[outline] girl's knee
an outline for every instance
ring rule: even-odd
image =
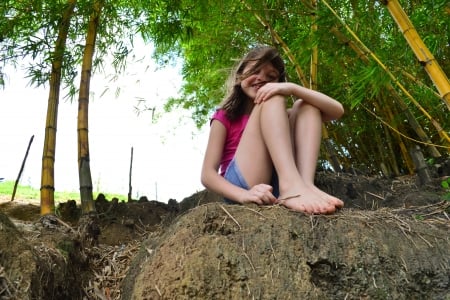
[[[278,103],[279,102],[285,103],[285,99],[286,99],[284,96],[276,94],[277,95],[274,95],[267,100],[266,99],[265,103],[276,102]]]
[[[310,104],[303,101],[304,100],[299,99],[294,102],[290,110],[290,111],[293,116],[297,115],[300,112],[311,110],[317,110],[319,109]]]
[[[285,99],[283,96],[279,95],[274,95],[265,101],[259,104],[255,105],[254,110],[253,108],[252,114],[256,114],[265,107],[272,107],[272,108],[280,105],[286,107]]]
[[[251,114],[255,113],[259,113],[263,111],[271,111],[274,109],[280,109],[278,108],[286,109],[286,102],[284,97],[280,95],[274,95],[267,100],[263,102],[258,105],[256,105]]]
[[[295,122],[295,120],[303,115],[311,115],[311,114],[320,116],[321,112],[318,108],[312,105],[301,100],[296,100],[298,101],[295,101],[292,107],[288,112],[289,117],[291,121],[291,122]]]
[[[294,103],[294,107],[296,105],[298,106],[297,111],[300,112],[300,111],[303,112],[307,111],[311,112],[319,112],[320,114],[320,110],[316,107],[310,104],[303,101],[297,104],[298,100]]]

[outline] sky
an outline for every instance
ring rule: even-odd
[[[133,199],[144,195],[150,200],[165,202],[172,198],[180,201],[196,192],[204,189],[200,182],[200,170],[207,141],[208,129],[206,125],[199,130],[191,119],[189,110],[179,110],[169,113],[164,112],[163,105],[168,97],[177,95],[182,82],[179,66],[159,67],[150,59],[152,48],[142,46],[137,55],[145,55],[146,59],[137,63],[128,62],[127,73],[112,81],[110,75],[94,74],[91,83],[91,92],[89,110],[89,137],[91,173],[94,192],[128,194],[131,147],[133,147],[132,184]],[[43,145],[48,98],[48,87],[38,88],[30,87],[22,69],[5,68],[5,88],[0,90],[0,176],[8,180],[16,180],[31,137],[35,135],[19,184],[40,188]],[[55,165],[55,191],[79,191],[77,159],[77,97],[72,104],[67,100],[61,98],[58,111]],[[147,101],[139,104],[140,109],[155,107],[155,114],[160,116],[152,119],[152,111],[145,111],[137,114],[135,108],[140,98]]]

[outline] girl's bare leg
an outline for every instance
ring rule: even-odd
[[[315,107],[306,103],[301,103],[301,101],[297,101],[292,108],[290,115],[290,123],[293,130],[295,156],[297,167],[306,185],[307,185],[320,196],[328,201],[338,208],[343,207],[343,201],[322,191],[314,185],[314,181],[318,157],[321,143],[322,123],[321,112]]]
[[[272,169],[272,161],[279,177],[280,199],[293,197],[280,203],[291,209],[308,213],[327,213],[334,212],[336,208],[330,201],[321,197],[314,191],[310,188],[302,178],[296,166],[291,139],[291,131],[288,116],[286,112],[285,99],[281,96],[274,96],[269,100],[261,104],[255,106],[236,152],[236,159],[243,175],[249,185],[252,186],[261,182],[268,183],[270,180]]]

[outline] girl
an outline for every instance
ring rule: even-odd
[[[212,116],[210,133],[202,169],[201,180],[205,187],[223,196],[228,203],[255,203],[259,205],[281,204],[290,209],[311,214],[323,214],[332,213],[337,209],[343,207],[343,202],[314,186],[314,179],[321,140],[322,121],[338,119],[344,112],[342,105],[326,95],[286,81],[284,62],[275,48],[262,45],[250,51],[239,63],[229,80],[230,86],[228,94],[221,106]],[[290,110],[286,111],[286,99],[289,95],[298,99]]]

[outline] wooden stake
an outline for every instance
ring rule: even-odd
[[[15,182],[11,199],[12,202],[14,200],[17,188],[19,182],[28,156],[29,150],[34,139],[34,135],[31,136],[33,137],[31,137],[26,151],[24,159],[23,159],[21,167],[17,178]]]
[[[132,199],[132,183],[131,185],[132,179],[132,173],[133,155],[133,147],[131,147],[130,167],[129,172],[129,186],[128,197],[128,201],[129,203]]]

